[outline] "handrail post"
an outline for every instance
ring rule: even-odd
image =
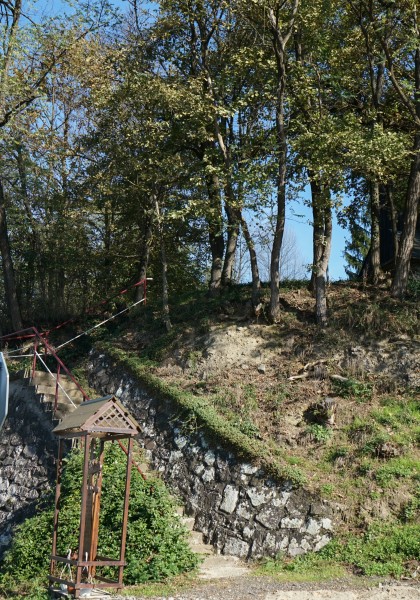
[[[54,414],[55,416],[57,411],[58,405],[58,400],[59,386],[59,382],[61,367],[61,366],[58,362],[57,369],[57,373],[56,382],[55,393],[54,410]]]
[[[40,339],[44,345],[47,352],[51,354],[55,359],[56,363],[62,367],[67,375],[69,375],[70,379],[75,383],[82,394],[85,401],[89,400],[88,394],[84,391],[82,387],[71,372],[65,365],[57,355],[54,350],[49,344],[46,339],[44,339],[38,330],[34,326],[31,330],[35,333],[36,337]]]
[[[38,345],[39,345],[37,337],[35,335],[34,342],[34,352],[32,368],[32,372],[31,379],[33,380],[35,375],[37,358]]]

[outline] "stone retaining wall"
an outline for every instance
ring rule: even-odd
[[[92,353],[90,368],[90,384],[102,394],[116,394],[140,423],[142,431],[139,441],[144,448],[153,469],[159,472],[172,491],[185,505],[187,514],[195,517],[195,529],[203,533],[207,542],[212,543],[218,552],[246,558],[256,558],[275,555],[281,551],[293,556],[320,549],[330,541],[334,525],[334,512],[331,505],[318,499],[302,488],[295,488],[290,481],[276,482],[257,467],[239,459],[232,453],[218,446],[204,430],[196,430],[196,423],[188,420],[171,402],[154,399],[136,380],[103,354]]]
[[[23,381],[10,382],[9,407],[9,414],[0,433],[0,560],[11,539],[12,527],[33,513],[38,499],[42,493],[49,489],[54,482],[55,476],[54,458],[56,443],[51,433],[52,427],[51,419],[43,412],[33,392]]]

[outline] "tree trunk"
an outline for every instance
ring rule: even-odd
[[[258,265],[257,254],[256,254],[254,242],[252,238],[245,218],[241,214],[241,222],[242,230],[247,246],[250,258],[251,269],[252,279],[252,304],[254,311],[257,307],[259,303],[261,282],[260,281]]]
[[[269,317],[272,322],[277,322],[280,317],[279,286],[280,279],[279,268],[280,254],[285,226],[286,180],[286,136],[284,118],[285,73],[284,64],[284,55],[282,52],[280,57],[278,57],[278,82],[276,112],[276,130],[278,167],[277,172],[277,211],[275,228],[271,253],[270,270],[270,298]]]
[[[228,234],[222,274],[222,282],[223,286],[231,285],[232,281],[233,270],[241,220],[240,216],[240,212],[238,209],[234,208],[227,202],[225,208],[228,220]]]
[[[399,249],[394,276],[391,288],[391,297],[400,298],[405,295],[407,287],[410,268],[410,263],[415,237],[420,197],[420,133],[416,133],[413,154],[414,154],[410,172],[406,198],[406,203],[404,215],[403,229],[399,245]]]
[[[113,279],[111,251],[114,225],[114,216],[112,206],[112,202],[106,201],[103,209],[104,225],[104,282],[107,289],[111,288]]]
[[[276,92],[276,130],[277,178],[277,213],[271,254],[270,269],[270,298],[269,317],[272,322],[277,322],[280,317],[279,284],[280,278],[279,262],[285,223],[286,197],[286,175],[287,143],[284,107],[286,88],[286,46],[293,32],[295,18],[299,4],[299,0],[294,0],[292,10],[286,31],[281,33],[279,16],[273,9],[269,9],[267,15],[270,23],[273,40],[273,48],[276,60],[277,87]]]
[[[313,278],[316,303],[316,320],[319,325],[323,327],[327,325],[328,321],[326,288],[327,282],[327,272],[331,249],[332,233],[332,223],[331,204],[329,190],[324,190],[322,184],[311,178],[312,205],[314,226],[313,232],[314,238],[313,246],[314,250]]]
[[[220,186],[218,176],[215,174],[207,177],[207,187],[211,208],[210,217],[208,217],[209,238],[212,260],[209,285],[210,293],[215,295],[220,291],[222,283],[222,274],[224,249],[223,222],[220,193]]]
[[[398,234],[397,213],[394,202],[392,188],[390,183],[385,186],[386,199],[388,206],[388,210],[390,217],[392,230],[393,248],[393,267],[395,268],[397,256],[398,256],[398,249],[399,243]]]
[[[371,217],[371,241],[370,246],[371,252],[370,256],[371,270],[371,280],[373,285],[377,285],[380,279],[382,273],[380,255],[380,196],[379,181],[372,181],[370,185]]]
[[[313,257],[311,277],[308,288],[312,295],[316,298],[316,265],[319,265],[322,259],[323,247],[319,242],[323,234],[323,225],[318,216],[319,211],[318,207],[321,196],[321,188],[315,177],[314,173],[309,172],[310,185],[311,191],[311,202],[313,217]]]
[[[170,320],[169,297],[167,271],[168,271],[167,266],[166,249],[165,245],[163,228],[159,203],[156,197],[155,201],[157,222],[160,240],[161,259],[162,269],[162,302],[163,318],[166,329],[168,332],[173,328]]]
[[[9,240],[6,217],[5,200],[4,190],[2,181],[0,179],[0,251],[2,259],[2,265],[4,280],[6,302],[11,323],[13,330],[16,331],[23,328],[22,320],[18,298],[14,271],[10,248]]]
[[[153,220],[151,216],[145,216],[145,226],[143,238],[143,244],[139,254],[138,271],[138,280],[145,280],[147,275],[147,271],[149,262],[152,237],[153,229]],[[139,285],[136,289],[135,301],[138,302],[144,298],[144,285]]]
[[[161,251],[162,273],[162,302],[163,318],[165,325],[166,329],[168,332],[172,329],[172,325],[170,320],[169,297],[168,285],[167,270],[168,272],[167,265],[166,250],[163,236],[161,236],[160,241]]]

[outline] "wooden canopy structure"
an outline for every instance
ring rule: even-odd
[[[59,438],[53,538],[49,580],[53,583],[61,584],[78,599],[82,589],[103,588],[123,588],[123,569],[125,562],[125,546],[127,530],[128,509],[132,459],[132,438],[140,432],[140,426],[115,396],[111,395],[82,403],[73,413],[68,415],[52,430]],[[120,550],[119,557],[115,559],[97,556],[101,497],[102,491],[102,476],[105,442],[119,440],[128,438],[127,459]],[[57,555],[61,486],[63,467],[63,454],[65,439],[80,439],[84,451],[80,525],[78,548],[73,554],[65,557]],[[116,567],[118,571],[117,581],[102,577],[96,573],[97,567]],[[75,569],[74,577],[65,579],[57,571],[58,564],[67,568],[69,574]]]

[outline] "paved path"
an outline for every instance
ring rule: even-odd
[[[320,584],[287,584],[279,583],[268,577],[243,576],[202,583],[189,589],[178,592],[168,596],[159,596],[152,599],[130,596],[118,597],[118,600],[420,600],[420,585],[392,583],[367,586],[369,582],[363,587],[355,587],[354,583],[343,581],[337,581]]]

